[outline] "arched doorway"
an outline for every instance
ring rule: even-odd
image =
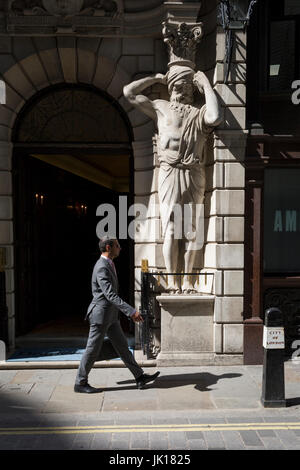
[[[83,320],[87,306],[91,299],[90,282],[93,266],[99,255],[96,228],[97,223],[96,210],[100,204],[109,203],[118,208],[119,195],[127,195],[128,204],[132,204],[133,192],[133,176],[131,146],[132,137],[127,118],[120,106],[108,95],[92,87],[64,84],[48,88],[34,96],[19,114],[13,133],[14,151],[13,159],[15,263],[16,317],[16,337],[35,337],[49,339],[49,337],[76,337],[85,335],[88,326]],[[133,243],[129,240],[122,240],[122,252],[116,263],[121,280],[121,294],[126,301],[133,303],[133,276],[129,277],[128,272],[133,273]],[[123,325],[130,334],[130,325],[124,318]]]

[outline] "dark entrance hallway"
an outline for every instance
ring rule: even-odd
[[[118,198],[120,193],[96,184],[62,169],[22,153],[16,153],[15,158],[15,218],[16,247],[15,251],[17,304],[16,305],[16,337],[30,333],[31,337],[46,338],[79,337],[87,335],[88,325],[83,320],[87,306],[91,299],[90,280],[93,266],[99,256],[96,228],[97,221],[96,210],[99,204],[108,203],[118,208]],[[132,281],[128,275],[131,256],[129,240],[121,240],[122,250],[116,264],[121,280],[120,293],[127,302],[132,302],[130,294]],[[130,327],[124,318],[123,327],[128,333]]]

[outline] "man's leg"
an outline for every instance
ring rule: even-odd
[[[75,382],[75,384],[79,385],[83,385],[87,383],[88,379],[88,375],[95,361],[98,359],[103,342],[106,332],[107,326],[103,325],[95,324],[91,324],[90,327],[89,335],[85,351],[82,357],[78,370]]]
[[[112,342],[113,346],[128,369],[129,369],[136,379],[143,374],[143,370],[137,363],[133,355],[129,349],[128,346],[127,340],[124,334],[118,320],[110,325],[107,331],[107,335]]]

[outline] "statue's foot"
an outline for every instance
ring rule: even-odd
[[[178,286],[172,284],[172,285],[167,286],[166,289],[167,292],[172,294],[176,294],[180,293],[180,290]]]
[[[183,285],[182,288],[182,292],[185,294],[197,293],[197,290],[191,285]]]
[[[173,294],[179,294],[181,292],[179,288],[177,287],[170,288],[172,287],[166,289],[168,293]]]

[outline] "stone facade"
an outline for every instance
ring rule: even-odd
[[[6,274],[7,302],[9,313],[9,343],[12,348],[15,340],[14,313],[14,271],[13,246],[14,242],[12,198],[12,134],[18,114],[23,107],[38,92],[59,83],[81,83],[95,87],[105,92],[117,101],[127,114],[132,127],[134,139],[132,145],[134,156],[134,188],[135,202],[150,205],[157,202],[157,186],[158,166],[153,145],[155,130],[152,120],[130,106],[123,96],[123,87],[138,77],[160,72],[165,73],[167,69],[167,51],[161,35],[161,24],[169,15],[181,21],[200,21],[204,23],[204,36],[197,53],[197,69],[205,71],[221,103],[223,120],[207,143],[207,189],[205,199],[205,244],[203,252],[199,254],[198,265],[203,273],[214,273],[213,281],[201,285],[201,292],[214,297],[214,308],[208,322],[209,336],[207,340],[209,356],[212,363],[220,362],[235,364],[243,362],[243,299],[244,245],[244,157],[247,133],[245,123],[246,33],[238,32],[228,84],[224,85],[224,31],[217,24],[217,2],[138,2],[135,9],[124,1],[115,2],[119,8],[117,17],[107,15],[102,17],[88,16],[84,30],[76,26],[74,33],[66,29],[66,24],[53,26],[49,16],[44,16],[38,29],[38,16],[14,16],[8,11],[0,12],[0,77],[5,84],[6,102],[0,106],[0,246],[6,248]],[[159,213],[148,213],[148,219],[157,226],[156,236],[146,243],[138,237],[135,244],[135,291],[136,307],[140,307],[140,268],[142,259],[147,259],[151,270],[163,269],[162,244],[159,228]],[[152,97],[163,97],[163,87],[153,86]],[[141,7],[145,3],[149,3],[149,9]]]

